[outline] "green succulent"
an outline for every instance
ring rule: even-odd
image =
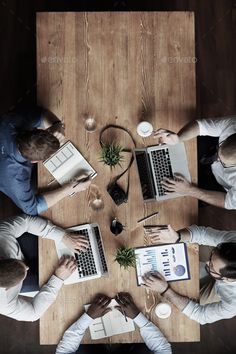
[[[129,267],[135,267],[136,263],[135,261],[136,259],[134,248],[122,247],[118,249],[116,254],[115,261],[117,261],[122,268],[123,266],[126,270]]]
[[[121,166],[121,162],[123,161],[123,157],[120,153],[124,150],[123,149],[120,145],[113,143],[111,144],[103,144],[102,148],[100,161],[107,165],[111,168],[115,167],[118,163],[119,166]]]

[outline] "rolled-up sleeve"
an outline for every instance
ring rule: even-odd
[[[218,321],[218,320],[227,319],[234,317],[236,313],[235,309],[235,305],[236,304],[232,305],[228,302],[222,301],[204,305],[200,305],[200,304],[196,302],[191,300],[182,311],[185,315],[191,319],[196,321],[203,325],[208,323],[212,323]]]
[[[236,242],[236,231],[227,231],[217,230],[210,227],[207,227],[195,225],[192,225],[187,228],[190,233],[190,243],[196,243],[200,245],[216,246],[220,243],[225,242]]]
[[[206,135],[215,137],[219,137],[225,129],[234,123],[235,123],[235,117],[226,117],[222,118],[213,118],[197,120],[197,121],[199,128],[199,135],[204,136]]]
[[[36,196],[37,204],[37,214],[39,214],[47,210],[48,208],[46,201],[44,197],[40,195],[38,195]]]
[[[225,208],[230,210],[235,209],[236,209],[236,188],[233,187],[229,189],[226,194],[225,201]]]
[[[14,182],[8,189],[7,194],[20,209],[27,214],[32,215],[36,215],[48,209],[47,204],[43,196],[35,195],[34,191],[31,186],[31,177],[29,173],[23,172],[15,176],[13,174]]]

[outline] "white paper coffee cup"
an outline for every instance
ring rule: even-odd
[[[137,127],[137,133],[142,137],[147,137],[151,135],[153,131],[153,127],[152,124],[146,121],[143,121],[139,123]]]
[[[164,319],[164,318],[168,318],[171,314],[171,306],[169,304],[165,303],[160,303],[156,306],[155,311],[155,315],[156,313],[157,317]]]

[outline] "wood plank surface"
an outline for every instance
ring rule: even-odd
[[[136,168],[132,165],[129,202],[119,207],[115,206],[106,191],[106,187],[112,177],[110,169],[99,162],[99,131],[105,124],[114,123],[127,127],[132,131],[138,147],[155,144],[154,138],[142,139],[136,133],[136,127],[139,121],[146,119],[152,123],[155,128],[165,127],[176,131],[187,122],[195,118],[195,78],[194,17],[192,12],[112,13],[37,13],[37,53],[38,103],[46,107],[63,119],[66,125],[66,135],[79,149],[97,171],[98,175],[89,190],[73,197],[65,199],[49,210],[45,215],[59,225],[66,227],[87,222],[98,222],[101,228],[109,267],[109,277],[73,285],[64,286],[55,302],[40,321],[40,344],[56,344],[67,327],[81,314],[84,304],[88,303],[98,291],[113,297],[118,291],[130,291],[139,307],[153,322],[157,323],[169,340],[174,342],[199,341],[199,325],[189,319],[172,306],[172,316],[165,320],[158,320],[153,310],[160,299],[156,294],[136,286],[135,270],[124,271],[113,261],[118,245],[140,246],[147,244],[142,227],[137,225],[137,220],[150,213],[158,210],[159,214],[151,223],[170,224],[177,229],[197,222],[197,200],[185,197],[159,203],[143,204]],[[173,284],[173,288],[184,295],[197,298],[199,293],[198,254],[198,246],[189,246],[191,280]],[[44,283],[52,272],[57,261],[54,245],[52,241],[42,240],[40,244],[39,252],[40,272],[40,284]],[[97,341],[103,343],[136,342],[142,341],[138,329],[134,332]],[[186,144],[192,180],[196,183],[196,140]],[[109,230],[110,220],[115,216],[126,226],[126,230],[118,237],[114,237]],[[94,212],[89,205],[97,189],[102,196],[106,205],[102,211]],[[94,116],[99,124],[95,133],[87,133],[84,128],[84,119],[88,116]],[[128,138],[122,134],[114,132],[108,137],[127,147],[131,145]],[[39,169],[39,187],[46,186],[51,178],[42,166]],[[92,343],[88,333],[84,339],[84,343]],[[116,168],[115,175],[122,169]]]

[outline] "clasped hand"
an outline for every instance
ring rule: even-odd
[[[115,307],[118,310],[123,314],[132,319],[136,317],[140,311],[139,310],[137,306],[136,306],[132,297],[129,293],[123,292],[119,292],[115,297],[116,302],[120,305]],[[111,298],[107,296],[102,294],[98,294],[93,301],[87,311],[87,313],[90,317],[94,319],[103,316],[110,311],[111,311],[111,307],[108,307],[112,299]]]

